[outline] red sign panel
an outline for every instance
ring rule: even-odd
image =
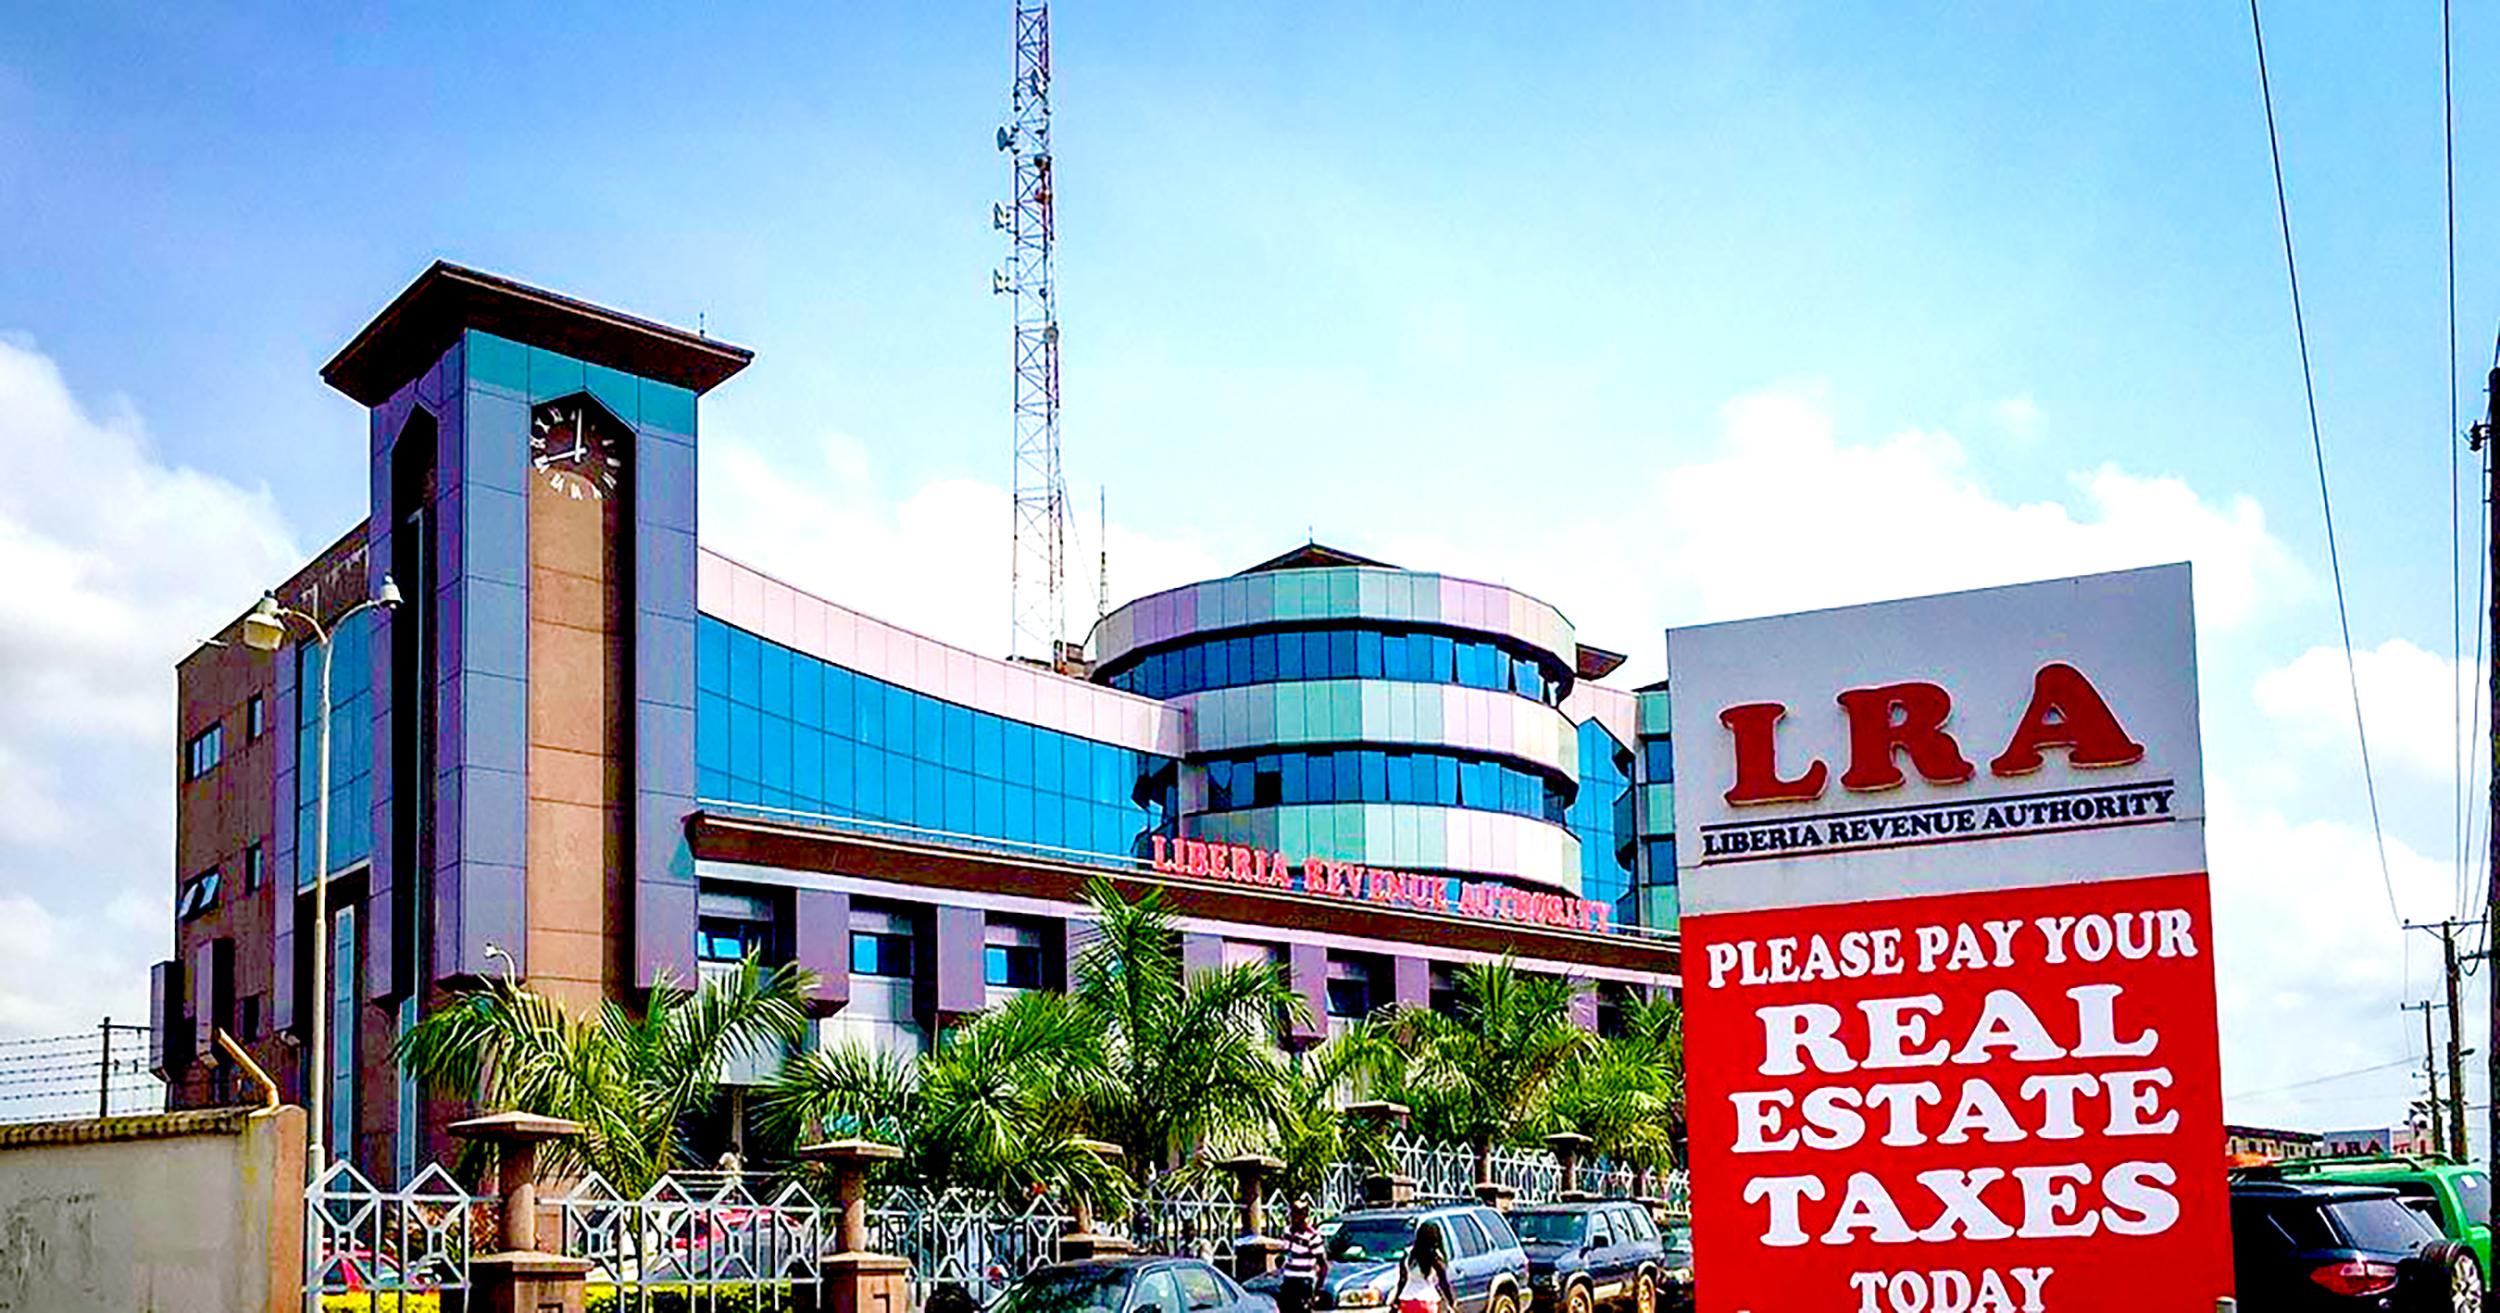
[[[1670,633],[1693,1209],[1701,1308],[1713,1312],[2036,1313],[2089,1309],[2208,1310],[2232,1288],[2187,571],[2172,567]]]

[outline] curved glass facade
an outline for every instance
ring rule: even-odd
[[[698,621],[696,747],[699,789],[702,798],[1122,857],[1140,853],[1143,836],[1171,822],[1175,776],[1172,760],[966,707],[828,663],[705,615]]]
[[[1214,689],[1282,682],[1351,679],[1433,683],[1511,692],[1553,707],[1568,690],[1561,676],[1523,650],[1483,638],[1410,628],[1335,625],[1290,627],[1259,632],[1214,635],[1149,652],[1097,678],[1123,691],[1163,699]]]
[[[1258,807],[1345,803],[1402,803],[1492,811],[1563,823],[1574,793],[1569,782],[1476,754],[1349,747],[1325,751],[1293,750],[1216,758],[1203,762],[1207,780],[1206,812],[1219,812]]]
[[[1566,822],[1580,841],[1582,896],[1614,906],[1619,920],[1632,921],[1630,897],[1634,881],[1635,837],[1632,753],[1597,720],[1579,724],[1579,791],[1568,810]]]

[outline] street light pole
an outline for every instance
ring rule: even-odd
[[[322,652],[317,719],[318,754],[313,895],[313,992],[305,1098],[308,1122],[306,1140],[306,1197],[303,1305],[307,1313],[320,1313],[319,1239],[313,1191],[326,1167],[324,1112],[327,1077],[327,1013],[331,998],[328,953],[330,933],[327,892],[330,852],[332,708],[334,637],[338,628],[367,609],[394,609],[402,599],[394,582],[386,575],[377,594],[340,613],[327,628],[312,614],[280,604],[273,593],[266,593],[243,621],[243,642],[255,650],[274,651],[283,641],[288,620],[299,620],[312,632]]]

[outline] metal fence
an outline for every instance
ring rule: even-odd
[[[629,1196],[595,1175],[542,1194],[539,1234],[557,1253],[589,1262],[591,1285],[615,1289],[618,1310],[634,1310],[665,1289],[696,1311],[718,1307],[734,1292],[745,1307],[776,1308],[798,1305],[817,1283],[838,1231],[838,1212],[797,1181],[760,1173],[683,1172]],[[441,1166],[429,1166],[406,1186],[385,1190],[340,1162],[310,1192],[327,1291],[374,1291],[378,1310],[411,1293],[466,1291],[470,1254],[497,1234],[499,1204],[467,1194]],[[916,1299],[942,1284],[958,1285],[982,1303],[1016,1278],[1054,1260],[1075,1219],[1052,1198],[1010,1202],[992,1192],[872,1188],[866,1211],[868,1248],[907,1259]],[[1160,1180],[1103,1229],[1127,1237],[1149,1252],[1190,1254],[1223,1264],[1231,1258],[1240,1228],[1239,1203],[1231,1180],[1203,1167]],[[1470,1198],[1477,1171],[1472,1151],[1400,1135],[1388,1144],[1393,1173],[1413,1179],[1419,1199]],[[1505,1150],[1491,1155],[1487,1174],[1527,1204],[1551,1199],[1564,1189],[1560,1166],[1547,1154]],[[1368,1170],[1342,1163],[1331,1170],[1314,1205],[1323,1217],[1358,1205]],[[1637,1177],[1628,1169],[1602,1162],[1580,1165],[1578,1188],[1615,1197],[1633,1195]],[[1671,1214],[1685,1211],[1686,1181],[1681,1171],[1661,1174],[1650,1183]],[[1273,1190],[1264,1202],[1272,1228],[1282,1223],[1286,1199]]]

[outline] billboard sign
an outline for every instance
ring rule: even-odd
[[[2119,1290],[2132,1308],[2209,1310],[2231,1287],[2189,567],[2176,565],[1668,632],[1694,1225],[1717,1278],[1697,1287],[1706,1312],[2019,1313],[2100,1308]]]

